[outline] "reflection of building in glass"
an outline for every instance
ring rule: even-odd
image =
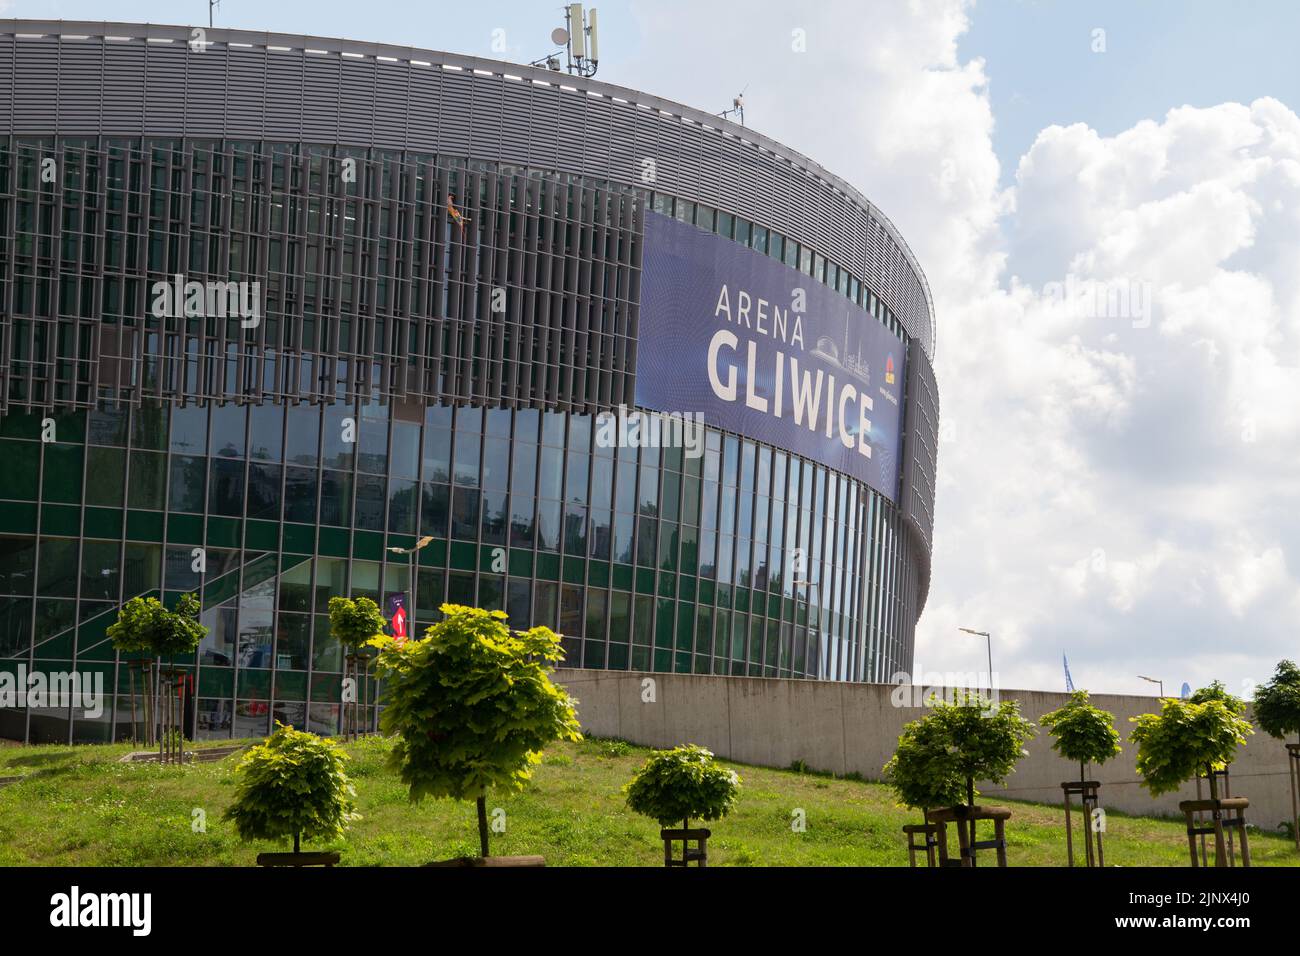
[[[192,722],[201,737],[265,735],[273,718],[324,733],[338,729],[343,661],[326,616],[329,596],[405,594],[412,633],[419,635],[446,600],[505,610],[514,625],[546,624],[562,632],[570,666],[842,680],[879,680],[911,665],[913,631],[927,592],[937,405],[931,365],[935,329],[925,281],[895,229],[862,195],[786,147],[698,112],[578,77],[555,86],[543,70],[399,48],[214,29],[202,54],[188,52],[188,27],[7,21],[0,31],[0,56],[15,76],[0,92],[0,659],[0,666],[98,671],[118,694],[100,722],[57,708],[0,710],[0,736],[37,741],[103,740],[129,733],[128,675],[104,635],[120,603],[135,595],[201,594],[207,636],[189,667],[197,681]],[[595,416],[634,395],[643,213],[648,207],[724,236],[838,291],[894,332],[906,360],[904,474],[896,505],[858,482],[773,446],[709,428],[700,459],[666,448],[603,448],[594,441]],[[261,321],[149,313],[151,286],[174,278],[261,283]],[[675,151],[648,192],[639,162],[647,149]],[[433,537],[414,557],[391,552]],[[55,159],[58,177],[42,179],[43,160]]]

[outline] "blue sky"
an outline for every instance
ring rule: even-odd
[[[990,631],[1002,687],[1061,687],[1061,652],[1067,652],[1076,684],[1100,692],[1151,693],[1138,674],[1162,677],[1168,688],[1220,679],[1246,693],[1283,657],[1300,658],[1300,479],[1300,81],[1294,54],[1300,3],[1149,0],[1065,3],[1006,0],[715,0],[601,0],[601,78],[716,112],[745,87],[748,124],[810,156],[858,186],[893,219],[917,254],[935,293],[942,425],[932,587],[918,631],[917,671],[970,671],[984,668],[984,642],[959,634],[960,625]],[[526,62],[550,52],[549,33],[561,20],[560,3],[225,2],[217,25],[383,41]],[[205,2],[0,0],[6,16],[176,23],[181,10],[206,23]],[[1113,313],[1096,307],[1119,290],[1150,307]],[[1089,295],[1063,301],[1054,291],[1068,285]],[[493,52],[494,30],[504,30],[506,53]],[[1105,30],[1105,52],[1093,52],[1097,29]]]

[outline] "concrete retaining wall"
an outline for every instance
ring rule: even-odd
[[[856,772],[871,780],[880,780],[882,766],[891,757],[903,724],[922,715],[924,709],[911,705],[916,688],[899,689],[892,685],[563,669],[554,678],[579,700],[578,712],[584,732],[662,748],[695,742],[730,760],[783,769],[799,759],[812,769],[843,774]],[[1129,813],[1177,815],[1177,801],[1195,798],[1194,786],[1154,799],[1139,784],[1128,718],[1158,709],[1155,698],[1101,694],[1092,696],[1094,704],[1115,714],[1124,743],[1123,754],[1089,774],[1102,782],[1102,805]],[[1257,730],[1231,767],[1231,793],[1251,799],[1247,820],[1265,829],[1275,829],[1292,814],[1284,744]],[[1051,749],[1051,738],[1041,730],[1005,787],[980,786],[986,795],[1053,803],[1061,802],[1060,781],[1077,777],[1077,766],[1067,763]],[[1001,690],[1001,699],[1020,699],[1022,715],[1036,723],[1041,715],[1062,706],[1069,695],[1042,691]],[[906,692],[907,707],[893,706],[894,691]],[[644,700],[646,678],[653,680],[654,702]]]

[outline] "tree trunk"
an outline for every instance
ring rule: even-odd
[[[975,804],[974,803],[974,793],[973,778],[967,778],[967,787],[968,807],[970,808],[971,818],[968,823],[969,837],[969,844],[968,851],[970,855],[970,864],[974,868],[976,860],[974,845],[976,841],[976,823],[973,816]]]
[[[294,846],[293,853],[300,853],[300,831],[295,830],[294,835]]]
[[[489,836],[486,807],[486,797],[484,793],[477,798],[477,813],[480,842],[481,856],[485,858],[489,857]]]

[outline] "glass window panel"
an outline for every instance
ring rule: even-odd
[[[542,500],[538,503],[536,524],[537,532],[537,545],[540,550],[551,551],[559,551],[559,536],[561,521],[561,503],[557,501]]]
[[[130,416],[131,424],[131,448],[160,451],[168,448],[168,424],[170,408],[166,406],[155,407],[149,406],[141,406],[133,409]]]
[[[389,480],[388,503],[388,528],[389,532],[410,534],[415,532],[417,510],[419,502],[419,487],[416,480],[393,478]]]
[[[286,409],[286,459],[290,462],[305,465],[316,465],[318,461],[318,447],[321,425],[321,409],[312,405],[293,405]]]
[[[479,480],[480,458],[480,438],[477,434],[458,430],[456,434],[455,449],[454,479],[457,484],[469,487],[476,487]]]
[[[36,543],[35,539],[27,536],[20,537],[0,536],[0,594],[31,595],[34,588]]]
[[[351,520],[352,475],[343,472],[328,470],[323,470],[321,474],[321,489],[320,520],[322,524],[337,526],[350,526]]]
[[[234,657],[237,633],[237,610],[232,601],[225,605],[204,610],[201,615],[200,622],[209,629],[200,644],[199,658],[202,665],[232,666]]]
[[[431,427],[425,429],[423,452],[424,479],[442,482],[450,482],[450,463],[451,431]]]
[[[543,446],[541,450],[539,470],[539,497],[559,499],[561,494],[564,460],[563,452],[559,449],[547,446]]]
[[[170,450],[181,454],[198,455],[206,454],[208,446],[208,411],[206,407],[195,406],[175,407],[172,411]]]
[[[126,453],[123,449],[117,448],[91,446],[88,450],[87,472],[92,478],[86,489],[86,504],[110,507],[122,507],[125,491],[125,479]]]
[[[126,408],[114,409],[101,406],[90,411],[87,432],[88,444],[104,446],[125,446],[127,441],[129,414]]]
[[[317,490],[317,472],[313,469],[294,467],[287,467],[285,476],[284,519],[288,521],[307,523],[316,523]]]
[[[382,476],[358,474],[356,478],[356,511],[355,528],[380,531],[385,528],[386,482]]]
[[[352,566],[350,588],[350,592],[353,597],[365,596],[379,603],[380,597],[380,566],[379,562],[359,561],[354,561]]]
[[[376,474],[385,474],[388,468],[388,418],[373,417],[369,410],[374,406],[364,406],[364,411],[360,425],[358,456],[358,470]]]
[[[207,461],[206,457],[199,457],[173,454],[171,458],[169,506],[170,511],[202,514],[205,510],[206,494]]]
[[[42,493],[45,501],[81,504],[84,448],[79,445],[57,444],[45,444],[45,456],[42,486]]]
[[[333,596],[347,596],[346,584],[347,568],[347,561],[343,559],[327,558],[316,558],[317,565],[315,587],[315,610],[320,613],[328,612],[328,599]]]
[[[126,543],[123,570],[123,593],[127,598],[158,589],[161,585],[162,549],[160,545],[148,544]]]
[[[232,459],[218,458],[211,461],[209,499],[210,511],[215,514],[226,516],[242,516],[244,497],[244,463],[242,459]]]
[[[452,512],[452,536],[461,540],[477,540],[479,524],[480,504],[480,492],[474,488],[458,488],[454,488]]]
[[[394,421],[392,427],[389,475],[398,477],[414,479],[419,477],[418,471],[420,460],[420,427],[412,422]]]
[[[322,462],[325,467],[347,470],[351,468],[354,456],[357,428],[355,411],[351,406],[342,404],[324,405],[321,441],[322,453]]]
[[[506,544],[506,503],[507,495],[505,491],[483,491],[482,496],[482,518],[483,542],[487,544]]]
[[[276,669],[301,670],[307,669],[311,643],[310,632],[311,617],[305,614],[299,614],[282,612],[278,615],[275,656]]]
[[[211,427],[209,455],[226,458],[241,458],[245,455],[247,407],[227,404],[214,406],[211,411]]]
[[[281,460],[283,448],[283,433],[285,410],[283,406],[270,403],[264,403],[250,407],[250,417],[249,456],[254,459],[277,462]]]
[[[81,595],[83,599],[97,599],[117,602],[119,597],[121,558],[119,544],[115,542],[87,540],[83,544]]]
[[[421,502],[420,534],[446,537],[448,533],[448,525],[450,488],[444,484],[433,484],[425,482],[422,487]]]
[[[42,538],[40,540],[38,561],[37,592],[40,597],[76,597],[78,564],[78,540],[72,539]]]
[[[496,438],[484,438],[482,479],[483,487],[505,491],[508,487],[509,473],[509,458],[510,446],[508,440]]]
[[[281,467],[277,465],[251,463],[249,469],[247,495],[247,517],[256,519],[275,520],[280,514],[280,497]]]

